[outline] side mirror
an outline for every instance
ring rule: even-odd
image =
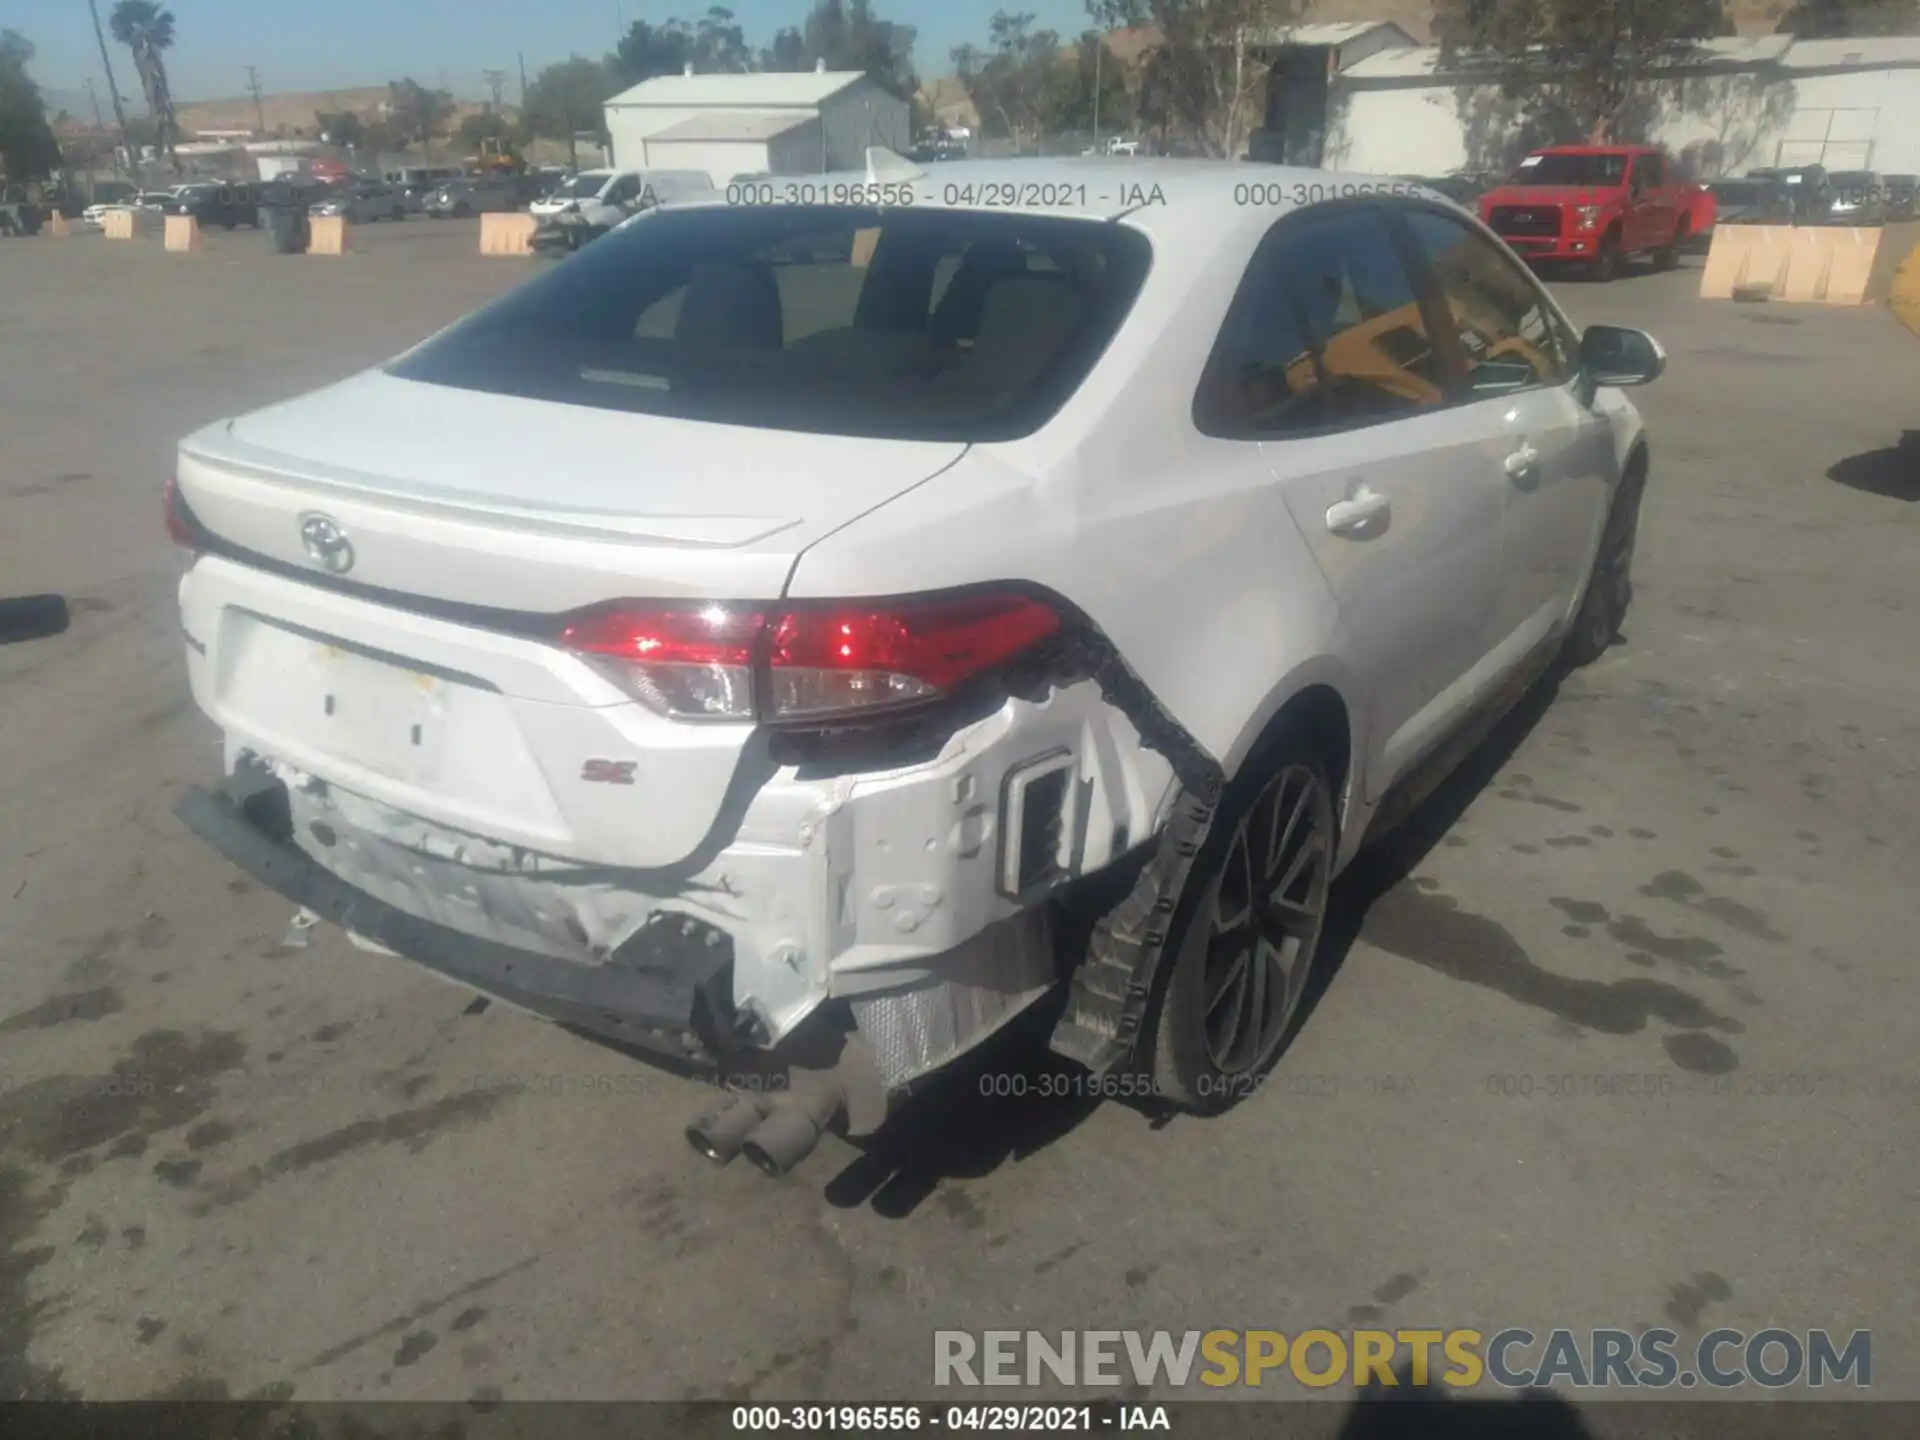
[[[1591,325],[1582,334],[1579,355],[1581,367],[1594,385],[1616,387],[1638,386],[1651,383],[1663,373],[1667,359],[1666,352],[1651,335],[1639,330],[1605,325]]]

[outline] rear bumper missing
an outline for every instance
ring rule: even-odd
[[[189,788],[176,807],[176,815],[193,833],[263,886],[333,923],[448,977],[546,1017],[696,1068],[716,1068],[729,1052],[731,942],[719,931],[686,919],[645,928],[602,965],[588,966],[475,936],[408,913],[334,876],[291,842],[285,785],[267,774],[245,768],[218,788]]]

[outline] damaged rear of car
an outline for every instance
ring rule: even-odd
[[[172,536],[192,557],[179,591],[193,694],[226,735],[227,781],[181,802],[188,826],[260,881],[369,942],[535,1012],[687,1065],[727,1073],[785,1068],[814,1078],[777,1111],[749,1102],[692,1132],[707,1154],[787,1169],[831,1123],[871,1132],[910,1086],[996,1032],[1062,981],[1048,901],[1150,842],[1165,826],[1185,741],[1156,733],[1156,708],[1089,619],[1061,594],[1013,574],[912,592],[847,582],[826,596],[797,581],[814,546],[861,530],[902,496],[933,486],[957,505],[1000,482],[981,448],[1038,433],[1099,366],[1153,268],[1146,235],[1105,219],[1029,213],[702,205],[658,210],[387,366],[310,396],[201,431],[183,442],[166,509]]]

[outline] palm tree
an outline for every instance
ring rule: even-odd
[[[180,167],[176,150],[177,128],[162,52],[173,46],[175,37],[175,16],[155,0],[118,0],[111,12],[109,26],[114,39],[129,47],[159,140],[172,159],[176,172]]]

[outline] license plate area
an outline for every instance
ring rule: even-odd
[[[228,612],[232,623],[223,638],[226,683],[221,686],[222,706],[245,717],[251,727],[293,743],[296,749],[340,759],[372,772],[415,785],[436,781],[445,749],[449,715],[463,686],[459,678],[413,668],[398,657],[384,657],[274,625],[251,615]]]

